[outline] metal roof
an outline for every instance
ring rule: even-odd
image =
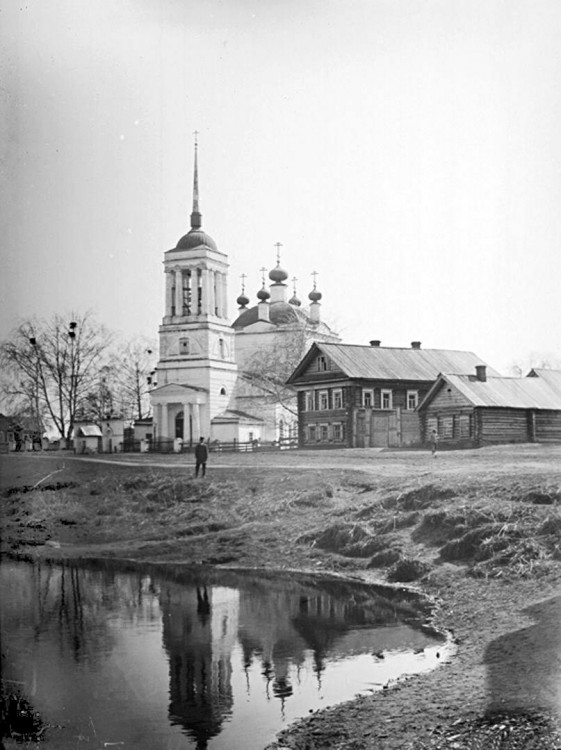
[[[513,378],[503,377],[491,377],[484,381],[478,380],[475,376],[457,375],[450,375],[446,374],[441,377],[465,396],[474,406],[561,410],[561,391],[556,391],[546,380],[539,377]],[[429,393],[424,401],[429,402]]]
[[[476,365],[485,364],[475,353],[455,350],[433,349],[395,348],[342,344],[331,344],[317,343],[318,348],[339,368],[350,378],[372,379],[379,380],[434,381],[441,372],[452,372],[473,373]],[[487,372],[498,375],[496,371],[488,367]]]
[[[98,425],[79,425],[78,430],[79,436],[84,437],[102,437],[102,433]]]
[[[528,376],[529,378],[537,377],[545,381],[550,387],[554,391],[558,394],[561,400],[561,370],[557,370],[541,368],[533,368]]]

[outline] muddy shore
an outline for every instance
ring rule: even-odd
[[[1,457],[2,553],[22,557],[112,557],[231,566],[329,571],[373,581],[393,581],[423,591],[435,599],[434,625],[450,633],[458,646],[452,659],[432,672],[395,683],[386,690],[314,714],[285,731],[271,748],[314,749],[320,748],[401,750],[496,748],[561,748],[561,635],[561,449],[525,446],[443,454],[433,461],[425,454],[354,451],[211,457],[208,478],[194,482],[188,457],[116,457],[101,461],[42,455]]]

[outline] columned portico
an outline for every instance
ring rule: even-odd
[[[156,441],[172,440],[179,436],[185,445],[191,445],[197,442],[201,436],[210,438],[210,419],[207,424],[202,424],[201,413],[207,412],[208,394],[205,389],[174,383],[155,388],[151,393],[154,416]],[[177,435],[176,426],[181,424],[181,418],[183,422],[183,428],[181,433]]]

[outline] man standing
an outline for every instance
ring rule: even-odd
[[[195,449],[196,468],[195,469],[195,477],[198,477],[199,469],[200,467],[202,470],[202,477],[204,477],[206,473],[206,463],[208,459],[208,449],[207,445],[205,445],[203,436],[200,440]]]

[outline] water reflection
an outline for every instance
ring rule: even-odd
[[[102,739],[137,748],[258,748],[264,746],[288,722],[313,709],[351,698],[354,694],[404,671],[420,671],[431,666],[430,650],[437,641],[417,627],[426,614],[417,599],[404,591],[377,591],[368,586],[329,579],[319,581],[311,577],[241,575],[230,571],[195,571],[176,566],[119,566],[107,563],[57,566],[2,563],[0,570],[2,606],[3,672],[7,685],[18,685],[50,725],[61,724],[61,729],[50,728],[43,743],[46,748],[92,747]],[[412,665],[411,651],[425,649]],[[382,663],[372,656],[373,652],[387,654]]]

